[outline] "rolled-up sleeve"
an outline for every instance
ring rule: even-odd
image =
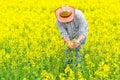
[[[63,26],[60,22],[59,23],[57,19],[56,22],[58,26],[58,28],[62,38],[65,38],[63,37],[68,36],[68,34],[64,26],[64,24]]]
[[[77,11],[77,16],[76,14],[78,21],[79,19],[79,35],[83,34],[85,37],[87,35],[88,29],[88,25],[85,18],[84,17],[83,13],[81,11]]]

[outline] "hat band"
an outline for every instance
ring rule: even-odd
[[[59,15],[63,18],[66,18],[70,16],[71,16],[72,12],[70,12],[70,14],[66,16]]]

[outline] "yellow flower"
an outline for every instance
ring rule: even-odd
[[[65,76],[67,76],[63,73],[59,73],[61,74],[59,76],[60,80],[65,80]]]
[[[45,70],[43,70],[41,74],[43,80],[55,80],[54,76],[50,73],[49,73]]]
[[[6,58],[9,59],[11,57],[10,54],[6,54]]]
[[[75,77],[74,72],[74,70],[73,72],[69,65],[68,64],[65,70],[65,73],[68,78],[68,80],[74,80]]]
[[[86,80],[83,76],[81,72],[80,71],[76,74],[78,75],[78,80]]]
[[[23,78],[23,80],[27,80],[27,78]]]
[[[109,66],[105,64],[103,67],[103,69],[106,73],[107,72],[111,69],[110,68]]]

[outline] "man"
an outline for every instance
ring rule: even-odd
[[[75,55],[77,63],[82,62],[77,59],[80,58],[81,58],[79,54],[80,46],[84,44],[86,39],[87,31],[87,26],[88,26],[83,14],[80,10],[75,9],[74,7],[68,6],[63,6],[57,9],[56,10],[55,12],[57,20],[56,20],[58,27],[59,30],[63,39],[67,45],[68,47],[67,51],[66,49],[65,51],[65,55],[68,55],[73,48],[75,52]],[[70,63],[70,61],[67,61],[67,63]]]

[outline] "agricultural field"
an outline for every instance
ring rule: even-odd
[[[0,0],[0,80],[120,80],[120,0]],[[86,42],[82,49],[80,50],[80,54],[85,54],[84,58],[82,61],[82,63],[77,66],[75,66],[74,62],[69,65],[65,66],[64,65],[64,51],[66,48],[66,46],[64,46],[64,42],[61,38],[58,28],[56,24],[55,10],[59,7],[64,5],[68,5],[73,6],[77,9],[79,9],[83,12],[86,19],[88,23],[88,32]],[[70,55],[74,55],[73,51]]]

